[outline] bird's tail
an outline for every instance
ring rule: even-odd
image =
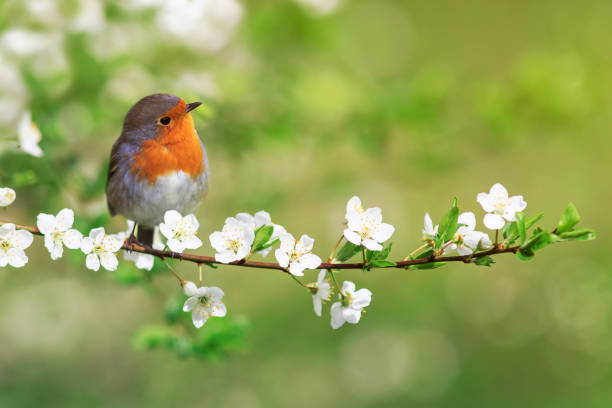
[[[137,235],[137,241],[142,244],[151,248],[153,244],[154,230],[154,228],[147,227],[139,224],[138,226]]]

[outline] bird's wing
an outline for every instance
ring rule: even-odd
[[[107,189],[107,206],[112,217],[116,214],[114,210],[110,201],[110,196],[108,193],[108,189],[110,181],[113,176],[117,171],[119,166],[120,157],[119,148],[119,144],[115,143],[112,148],[110,158],[109,166],[107,176],[106,191]]]

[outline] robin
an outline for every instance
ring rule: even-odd
[[[183,99],[173,95],[160,93],[147,96],[138,101],[128,112],[124,120],[122,133],[112,147],[106,188],[108,208],[112,216],[120,214],[136,222],[128,241],[130,244],[136,242],[146,247],[152,247],[154,227],[163,221],[165,211],[176,210],[183,214],[192,212],[204,198],[208,185],[208,164],[206,152],[195,128],[190,112],[199,106],[201,102],[186,103]],[[137,228],[137,239],[135,234]]]

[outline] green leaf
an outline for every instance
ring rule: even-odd
[[[360,246],[355,245],[350,242],[347,241],[343,246],[337,253],[335,257],[336,261],[342,262],[346,261],[351,258],[356,254],[360,252],[361,248]]]
[[[533,226],[540,220],[544,217],[544,213],[541,213],[531,218],[525,222],[525,229],[528,230]]]
[[[564,212],[559,222],[557,229],[557,233],[561,233],[569,231],[580,221],[580,217],[576,208],[573,203],[569,203]]]
[[[457,223],[459,212],[457,205],[457,200],[458,199],[454,198],[451,208],[442,218],[439,224],[438,235],[436,239],[436,248],[440,248],[442,244],[452,239],[458,227]]]
[[[394,262],[386,260],[374,260],[369,264],[373,267],[388,267],[395,266],[398,265]]]
[[[488,256],[484,256],[484,257],[477,258],[474,260],[474,264],[482,266],[485,266],[490,267],[491,264],[495,263],[494,259],[492,257]]]
[[[524,261],[528,261],[532,259],[533,259],[534,255],[530,250],[525,250],[519,249],[518,253],[517,251],[517,256],[520,260]]]
[[[581,229],[579,230],[569,231],[558,234],[563,240],[572,241],[594,240],[596,237],[595,231],[591,229]]]
[[[383,260],[387,259],[391,249],[392,243],[390,242],[387,246],[383,247],[383,249],[379,251],[374,251],[366,250],[366,261],[369,263],[378,260]]]
[[[170,327],[162,325],[150,325],[141,327],[132,339],[132,346],[138,350],[147,350],[159,347],[170,347],[176,338],[176,335]]]
[[[274,245],[279,242],[279,238],[274,238],[274,239],[261,246],[259,250],[267,249],[268,248]]]
[[[514,238],[510,241],[517,239],[515,238],[518,237],[518,232],[517,227],[515,222],[511,222],[511,223],[506,224],[502,231],[502,235],[504,239],[510,237]]]
[[[549,232],[542,231],[537,234],[526,241],[520,248],[524,254],[528,255],[541,249],[551,244],[560,240],[558,236],[554,234]]]
[[[516,225],[521,245],[526,241],[526,234],[525,217],[523,213],[522,212],[518,212],[517,214],[516,212]]]
[[[420,264],[412,265],[409,267],[412,269],[422,269],[420,270],[433,269],[438,268],[446,264],[445,262],[431,262],[429,263]]]
[[[270,225],[263,225],[255,231],[255,235],[254,240],[252,246],[254,252],[261,250],[264,245],[268,242],[272,235],[274,227]]]

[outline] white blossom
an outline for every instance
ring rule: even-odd
[[[190,214],[184,217],[177,211],[173,210],[168,210],[164,216],[164,222],[159,225],[159,230],[167,239],[167,246],[174,252],[181,253],[186,249],[198,249],[202,244],[201,240],[196,236],[199,223],[194,215]]]
[[[371,301],[372,293],[370,290],[363,288],[357,291],[354,283],[350,281],[344,281],[341,290],[342,301],[334,303],[331,308],[331,325],[334,330],[340,327],[346,322],[353,324],[358,323],[361,317],[362,312],[364,308],[370,305]]]
[[[321,317],[322,313],[322,302],[329,300],[331,293],[331,286],[329,282],[325,280],[325,278],[327,271],[326,269],[322,269],[319,274],[316,283],[311,283],[308,288],[311,290],[313,302],[314,311],[317,316]]]
[[[82,238],[81,249],[83,253],[87,254],[86,261],[87,268],[95,271],[99,271],[100,265],[110,271],[116,270],[118,265],[118,260],[115,253],[122,247],[122,241],[117,235],[107,235],[103,227],[90,230],[89,237]]]
[[[72,227],[74,220],[74,215],[73,210],[64,208],[55,216],[43,213],[37,215],[37,226],[39,230],[44,236],[44,244],[51,256],[52,261],[62,257],[64,244],[70,249],[80,249],[83,236],[81,233]]]
[[[334,12],[342,2],[341,0],[294,0],[297,2],[311,9],[315,12],[321,15],[328,15]]]
[[[438,226],[437,224],[434,228],[432,220],[429,214],[427,213],[426,212],[424,219],[424,227],[422,231],[423,239],[434,239],[437,234],[438,230]]]
[[[344,231],[344,237],[350,242],[356,245],[361,245],[370,250],[375,251],[379,251],[383,248],[381,244],[392,236],[394,229],[392,225],[382,222],[382,210],[377,207],[369,208],[365,211],[362,206],[359,198],[355,196],[350,199],[347,204],[346,213],[347,227]]]
[[[243,11],[242,5],[235,0],[165,0],[161,4],[157,14],[157,24],[160,29],[183,40],[186,44],[212,52],[222,49],[230,39],[242,17]]]
[[[254,216],[248,213],[243,212],[237,214],[235,218],[239,221],[245,224],[251,228],[254,232],[261,227],[265,225],[273,227],[273,231],[271,236],[270,241],[280,238],[280,235],[286,233],[286,229],[282,226],[277,224],[272,223],[270,215],[268,212],[261,210],[263,211],[256,212]],[[269,247],[264,249],[257,252],[259,254],[265,257],[271,251],[272,247]]]
[[[209,237],[211,245],[217,252],[214,257],[218,262],[227,263],[243,259],[250,253],[252,244],[254,239],[254,230],[248,225],[239,221],[235,218],[229,216],[226,220],[222,231],[213,232]]]
[[[16,194],[14,190],[8,187],[3,187],[5,188],[0,188],[0,207],[5,207],[13,203],[16,197]]]
[[[521,195],[509,197],[506,189],[503,185],[496,183],[491,188],[489,193],[482,192],[477,195],[477,200],[481,205],[485,212],[487,212],[483,220],[486,227],[492,230],[498,230],[504,227],[506,221],[510,222],[515,221],[515,214],[525,209],[527,204]]]
[[[303,276],[303,269],[316,269],[322,262],[320,257],[311,253],[314,243],[314,239],[305,234],[303,234],[297,243],[295,239],[290,233],[285,233],[280,236],[280,248],[275,251],[275,255],[278,262],[284,268],[288,267],[291,274],[297,276]]]
[[[33,243],[33,235],[28,231],[15,229],[15,225],[11,223],[8,223],[0,226],[0,267],[4,267],[8,264],[16,268],[24,266],[28,261],[28,258],[24,251]]]
[[[444,252],[448,254],[456,253],[462,256],[472,254],[478,247],[479,242],[482,249],[492,246],[492,242],[487,234],[479,231],[475,231],[476,221],[474,213],[470,212],[464,212],[458,216],[458,224],[464,224],[458,228],[453,238],[453,241]]]
[[[42,137],[41,133],[36,124],[32,121],[30,112],[28,111],[23,113],[18,125],[18,136],[21,149],[25,152],[36,157],[41,157],[44,153],[38,145]]]
[[[192,320],[195,327],[199,328],[204,325],[210,316],[221,317],[226,316],[226,306],[221,300],[225,294],[219,287],[202,287],[198,288],[193,282],[187,282],[184,286],[184,292],[189,298],[184,302],[183,311],[188,312],[192,312]]]
[[[130,251],[124,251],[124,260],[134,262],[137,268],[149,271],[154,267],[154,256],[150,254]],[[134,221],[130,220],[127,220],[127,230],[118,234],[116,234],[123,243],[130,236],[134,228]],[[164,245],[161,241],[158,228],[155,227],[152,248],[158,250],[164,250]]]

